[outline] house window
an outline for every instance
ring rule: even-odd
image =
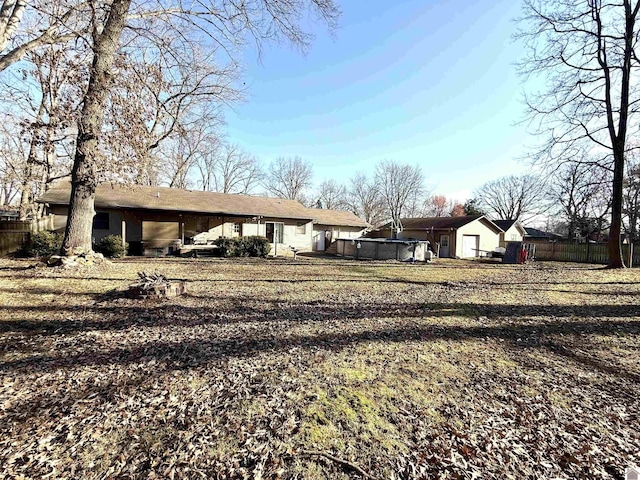
[[[306,234],[306,227],[307,223],[305,222],[297,222],[296,231],[296,233],[302,235]]]
[[[518,239],[518,235],[516,234],[511,234],[511,240],[513,241],[517,241]]]
[[[109,212],[99,212],[94,215],[93,221],[93,229],[100,230],[109,230]]]
[[[239,235],[241,231],[241,224],[239,223],[234,223],[233,226],[233,233]]]

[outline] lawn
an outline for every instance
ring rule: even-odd
[[[453,261],[411,265],[394,262],[364,262],[304,257],[297,259],[130,259],[80,269],[47,268],[33,260],[0,260],[0,478],[73,479],[114,478],[309,479],[482,479],[624,478],[624,468],[640,462],[640,269],[610,271],[591,265],[533,263],[522,266]],[[187,282],[187,294],[162,301],[127,299],[122,293],[141,270],[156,271]]]

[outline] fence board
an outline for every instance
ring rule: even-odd
[[[542,243],[535,242],[536,248],[535,258],[539,260],[559,261],[585,263],[604,264],[608,264],[608,256],[607,245],[599,244],[583,244],[552,242]],[[640,246],[634,246],[633,253],[633,266],[640,266]],[[622,248],[624,261],[628,264],[629,245],[623,245]]]
[[[20,247],[28,239],[30,232],[14,232],[0,231],[0,256],[7,255],[5,254],[16,252]]]
[[[54,229],[54,215],[49,215],[39,219],[22,221],[18,220],[4,221],[0,221],[0,231],[25,232],[36,232]]]
[[[54,215],[50,215],[36,220],[18,221],[0,221],[0,255],[16,252],[24,242],[28,240],[30,233],[50,230],[54,230]]]

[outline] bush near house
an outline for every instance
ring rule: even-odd
[[[215,243],[219,248],[221,256],[228,257],[266,257],[270,251],[271,247],[267,238],[260,236],[245,236],[247,237],[227,238],[218,238]]]
[[[20,251],[22,255],[29,257],[51,256],[58,253],[62,247],[63,235],[54,231],[41,231],[29,235],[29,239],[24,243],[22,245]]]
[[[123,243],[123,238],[119,235],[109,235],[102,238],[98,246],[97,250],[101,253],[106,257],[115,258],[120,258],[125,256],[128,249],[128,243]]]

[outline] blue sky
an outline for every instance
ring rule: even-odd
[[[260,63],[254,53],[247,53],[245,80],[249,89],[247,101],[227,114],[229,140],[238,143],[267,163],[279,156],[299,156],[313,163],[316,183],[329,178],[345,181],[357,171],[372,171],[376,162],[386,158],[422,166],[428,184],[438,193],[464,200],[476,186],[499,176],[527,171],[529,167],[518,159],[533,142],[525,127],[515,125],[524,115],[520,100],[523,87],[512,64],[522,56],[521,47],[510,40],[521,5],[513,0],[379,1],[356,2],[343,0],[341,26],[334,37],[321,27],[306,56],[282,44],[266,48]]]

